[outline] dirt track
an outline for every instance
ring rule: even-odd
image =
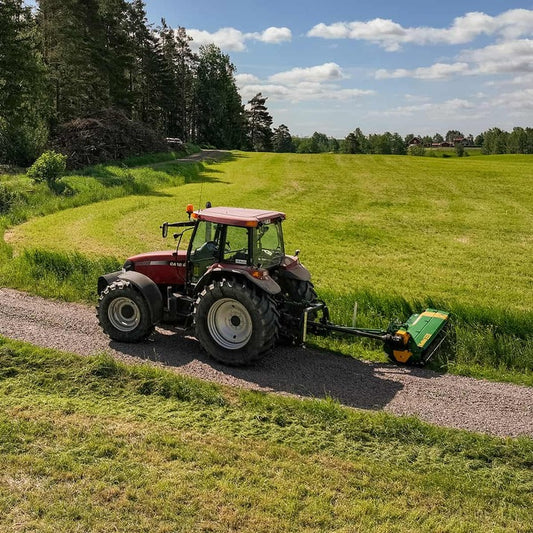
[[[41,346],[87,355],[106,351],[127,362],[144,361],[163,365],[174,371],[223,384],[306,397],[323,397],[328,395],[348,406],[365,409],[384,410],[393,413],[415,415],[426,421],[443,426],[468,429],[502,436],[533,435],[533,389],[509,384],[495,383],[449,375],[441,375],[424,369],[406,368],[385,364],[372,364],[318,350],[290,348],[277,348],[262,362],[251,368],[238,369],[225,367],[214,362],[205,354],[195,339],[176,331],[160,329],[147,341],[134,345],[111,342],[100,330],[92,307],[76,304],[46,300],[9,289],[0,289],[0,335],[29,342]]]

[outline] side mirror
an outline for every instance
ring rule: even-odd
[[[164,222],[160,227],[162,230],[162,237],[165,238],[167,237],[168,233],[168,222]]]

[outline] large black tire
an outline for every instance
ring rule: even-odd
[[[278,337],[279,317],[274,303],[268,294],[241,281],[224,279],[212,283],[201,291],[196,301],[194,311],[195,335],[203,347],[214,359],[227,365],[238,366],[249,364],[262,358],[274,345]]]
[[[127,280],[117,280],[106,287],[100,295],[97,310],[97,314],[101,327],[112,339],[121,342],[138,342],[149,336],[154,330],[148,305],[145,299]]]
[[[289,278],[283,281],[284,287],[289,298],[296,302],[300,302],[313,303],[317,301],[317,294],[312,283],[313,282],[296,279]]]
[[[288,307],[288,314],[292,318],[286,323],[282,323],[279,338],[279,343],[288,346],[295,345],[298,340],[299,329],[298,322],[301,316],[302,309],[309,305],[317,302],[318,298],[317,294],[311,281],[289,278],[284,278],[281,284],[284,297],[289,301],[300,305],[293,307]],[[317,317],[317,311],[311,311],[308,315],[308,321],[314,321]]]

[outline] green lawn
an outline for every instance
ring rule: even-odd
[[[99,256],[116,257],[116,265],[132,253],[173,247],[172,239],[161,239],[159,223],[184,219],[187,202],[199,206],[209,200],[214,204],[282,210],[287,213],[285,231],[288,252],[301,249],[301,261],[311,270],[318,292],[329,302],[335,321],[349,322],[354,300],[359,301],[360,325],[386,325],[389,318],[405,315],[426,305],[439,306],[454,312],[459,330],[459,358],[438,363],[462,372],[481,375],[477,367],[517,371],[532,381],[533,349],[531,326],[533,319],[533,156],[500,156],[445,159],[389,156],[261,154],[235,152],[229,161],[216,164],[182,166],[169,163],[137,170],[130,186],[137,187],[136,194],[60,211],[13,228],[7,238],[21,258],[0,272],[0,279],[11,286],[28,287],[28,270],[32,289],[73,299],[87,298],[94,286],[94,275],[69,284],[66,276],[38,271],[43,255],[38,262],[28,249],[38,248],[52,254],[51,262],[64,260],[64,253],[80,252],[90,264],[89,272]],[[337,343],[335,349],[369,358],[380,358],[365,345]],[[165,188],[165,180],[177,180],[183,172],[188,173],[177,186]]]
[[[503,439],[434,427],[414,419],[347,409],[331,401],[298,400],[219,387],[145,366],[125,366],[105,356],[84,358],[36,348],[0,338],[0,531],[75,532],[276,531],[365,531],[520,532],[531,531],[533,475],[533,441],[527,438]]]

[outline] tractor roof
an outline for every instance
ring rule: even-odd
[[[212,207],[194,212],[193,218],[222,224],[250,227],[255,227],[260,223],[264,224],[272,222],[276,220],[285,220],[285,214],[281,212],[243,208],[221,207]]]

